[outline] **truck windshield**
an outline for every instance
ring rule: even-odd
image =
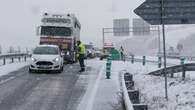
[[[41,29],[41,35],[54,36],[71,36],[71,32],[72,33],[70,28],[64,27],[60,27],[46,26],[42,26]]]
[[[34,51],[33,50],[33,54],[45,54],[54,55],[59,54],[59,52],[57,48],[53,47],[36,47]]]

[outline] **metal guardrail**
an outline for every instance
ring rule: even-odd
[[[167,68],[166,72],[167,70],[167,74],[177,73],[178,72],[182,72],[184,68],[185,71],[195,71],[195,63],[189,63],[187,64],[179,65],[168,67]],[[154,71],[149,73],[149,75],[154,75],[158,76],[163,75],[163,73],[164,69],[159,69],[161,70]]]
[[[30,55],[26,53],[16,53],[18,54],[14,53],[9,53],[11,54],[1,54],[0,56],[0,60],[3,60],[3,65],[7,64],[6,63],[6,59],[11,59],[11,63],[15,62],[14,61],[14,59],[18,59],[20,62],[23,57],[25,62],[28,56],[29,58],[30,56]]]
[[[147,60],[147,57],[145,61],[149,63],[158,64],[160,62],[156,61],[152,60]],[[141,58],[134,58],[134,61],[137,62],[143,62],[143,59]],[[129,56],[127,56],[125,57],[126,61],[129,61],[133,59]],[[167,63],[168,66],[172,66],[177,65],[172,63]],[[162,64],[163,62],[164,61],[161,62]]]
[[[184,80],[185,76],[185,72],[188,71],[195,71],[195,63],[189,63],[185,64],[179,65],[169,67],[168,66],[166,70],[167,74],[171,74],[172,78],[174,73],[182,72],[182,76]],[[150,75],[160,76],[164,74],[164,69],[159,69],[161,70],[158,70],[148,73]]]
[[[167,58],[175,59],[179,59],[184,58],[189,60],[190,61],[195,61],[195,56],[191,56],[177,55],[167,55],[166,54]],[[162,57],[164,56],[162,55],[156,55]]]
[[[125,72],[123,73],[122,74],[121,78],[122,84],[122,88],[123,98],[126,110],[134,110],[133,107],[133,106],[130,100],[127,89],[125,82],[125,80],[124,76]]]
[[[0,55],[0,59],[4,58],[13,57],[17,57],[30,56],[29,54],[23,53],[16,53],[18,54],[14,53],[9,53],[11,54],[2,54]]]

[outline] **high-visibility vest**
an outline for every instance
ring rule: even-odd
[[[77,53],[81,54],[85,54],[85,47],[82,43],[79,45],[80,51]]]

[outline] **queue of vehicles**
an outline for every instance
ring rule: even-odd
[[[44,13],[43,17],[41,21],[41,25],[37,27],[37,36],[40,37],[40,45],[35,48],[32,54],[32,60],[31,64],[29,68],[29,72],[31,72],[39,70],[54,70],[60,72],[63,70],[63,63],[65,62],[69,63],[71,62],[72,63],[77,61],[76,52],[76,42],[80,40],[80,31],[81,27],[80,23],[74,14],[56,14]]]
[[[32,53],[32,55],[31,60],[32,58],[31,64],[29,68],[29,73],[33,72],[41,70],[41,71],[45,71],[45,70],[49,71],[53,71],[62,72],[63,70],[63,63],[72,63],[77,62],[76,49],[77,49],[76,42],[80,40],[80,35],[81,25],[80,23],[74,14],[58,14],[44,13],[42,18],[41,21],[41,25],[37,27],[37,35],[40,39],[39,46],[36,47]],[[86,58],[93,58],[97,56],[97,52],[94,47],[93,44],[87,44],[85,45],[86,49]]]

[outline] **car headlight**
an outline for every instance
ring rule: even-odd
[[[60,58],[58,57],[53,60],[55,62],[59,62],[60,60]]]
[[[36,60],[36,59],[32,57],[31,58],[31,59],[34,63]]]

